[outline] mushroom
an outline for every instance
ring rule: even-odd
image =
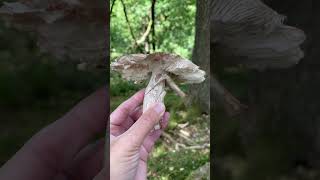
[[[105,40],[106,34],[109,34],[109,29],[105,19],[105,6],[103,1],[75,0],[57,0],[53,1],[49,0],[22,0],[14,2],[3,2],[0,6],[0,19],[4,20],[5,24],[16,29],[34,34],[37,39],[37,44],[40,50],[41,51],[49,53],[57,58],[54,60],[65,61],[69,61],[80,65],[80,69],[86,70],[100,68],[106,65],[105,61],[109,56],[108,42]]]
[[[150,55],[142,54],[135,54],[125,55],[116,59],[111,65],[112,70],[116,71],[120,73],[124,79],[133,81],[137,83],[145,80],[150,79],[145,91],[145,96],[143,104],[143,112],[147,110],[150,105],[157,102],[163,102],[166,93],[165,89],[165,85],[167,85],[179,95],[183,98],[185,98],[185,94],[178,86],[173,79],[175,79],[184,84],[200,83],[205,80],[205,72],[199,69],[199,67],[188,60],[183,58],[178,55],[166,53],[155,53]],[[154,128],[156,130],[161,128],[158,123]]]
[[[289,26],[284,24],[286,17],[277,13],[276,11],[269,7],[261,0],[214,0],[211,4],[210,29],[211,33],[211,52],[214,56],[215,63],[221,66],[220,68],[240,66],[259,71],[263,71],[267,69],[271,69],[288,68],[298,64],[300,60],[305,56],[300,46],[306,39],[305,33],[301,30],[295,27]],[[217,96],[218,103],[222,105],[230,117],[238,114],[247,107],[243,105],[224,88],[215,74],[211,79],[214,92]]]
[[[262,71],[266,69],[283,68],[287,68],[296,65],[303,58],[304,54],[299,46],[305,41],[306,37],[303,31],[295,27],[289,26],[284,24],[286,17],[278,13],[266,5],[260,0],[215,0],[212,5],[211,24],[211,34],[213,34],[211,42],[215,51],[217,61],[223,61],[223,64],[229,66],[239,65],[240,64],[252,69],[256,69]]]

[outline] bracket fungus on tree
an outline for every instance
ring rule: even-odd
[[[152,104],[156,102],[163,102],[164,98],[166,94],[165,88],[166,84],[180,96],[184,98],[186,96],[184,92],[180,89],[173,79],[177,80],[178,82],[186,84],[199,83],[203,82],[205,79],[205,72],[199,69],[199,67],[188,60],[183,58],[179,55],[164,53],[155,53],[150,55],[142,54],[133,54],[122,56],[115,60],[111,65],[112,70],[116,71],[120,73],[124,79],[133,81],[137,82],[141,82],[145,80],[150,79],[145,91],[145,96],[143,104],[143,112]],[[156,125],[154,129],[160,129],[160,125]]]
[[[211,35],[211,47],[213,50],[215,60],[219,65],[226,66],[233,66],[242,65],[248,68],[261,71],[272,68],[288,68],[297,64],[303,58],[304,54],[300,46],[306,39],[305,34],[302,30],[284,24],[285,16],[281,15],[266,5],[260,0],[214,0],[211,5],[211,14],[210,19],[211,23],[210,27]],[[224,91],[219,91],[222,101],[221,103],[226,107],[229,107],[226,112],[231,112],[231,116],[244,107],[222,87],[218,87],[220,83],[213,84],[214,89]]]

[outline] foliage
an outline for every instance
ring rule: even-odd
[[[111,73],[110,76],[110,95],[113,96],[127,96],[133,92],[135,92],[141,89],[146,86],[146,83],[136,84],[133,83],[135,82],[132,82],[122,79],[120,74],[116,73]]]
[[[195,22],[195,0],[177,1],[164,0],[162,1],[156,1],[155,10],[155,37],[156,51],[169,52],[177,53],[184,57],[190,58],[191,56],[194,42]],[[124,15],[123,7],[120,0],[114,2],[114,4],[111,16],[111,59],[119,56],[123,54],[140,52],[139,48],[134,47],[134,40],[130,33],[130,31]],[[151,1],[147,0],[126,0],[124,2],[127,11],[127,15],[135,37],[139,39],[146,30],[146,28],[150,19],[150,11]],[[146,44],[151,46],[151,34],[150,32]],[[112,4],[112,0],[110,0],[110,4]]]

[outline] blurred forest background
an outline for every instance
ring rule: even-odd
[[[305,56],[298,65],[287,69],[271,70],[260,72],[240,67],[225,69],[215,66],[215,72],[222,83],[237,99],[250,108],[234,117],[227,116],[222,107],[216,106],[212,127],[214,131],[211,139],[214,144],[211,152],[214,156],[213,174],[215,179],[232,180],[268,179],[281,180],[313,180],[320,179],[320,151],[319,136],[320,88],[319,51],[319,11],[320,5],[311,0],[263,0],[266,4],[287,17],[286,24],[302,29],[306,33],[307,39],[302,46]],[[0,166],[4,163],[35,133],[48,124],[61,116],[77,102],[105,83],[106,79],[105,71],[81,71],[70,61],[61,61],[48,54],[40,52],[36,44],[36,34],[14,30],[1,21],[0,26],[0,101],[1,124],[0,129]],[[148,0],[110,0],[111,32],[111,61],[121,55],[131,53],[151,53],[156,51],[173,52],[192,60],[206,68],[203,64],[208,63],[201,58],[201,50],[211,46],[212,58],[215,53],[214,45],[202,44],[196,48],[197,43],[203,43],[206,35],[197,31],[203,28],[198,24],[205,24],[203,13],[206,0],[164,1]],[[170,124],[164,135],[157,144],[151,156],[149,166],[149,179],[193,179],[200,176],[197,172],[208,172],[209,152],[209,132],[210,122],[209,117],[199,105],[185,106],[181,99],[170,91],[164,100],[171,114]],[[111,110],[115,109],[118,105],[139,89],[144,88],[145,84],[135,84],[122,80],[118,74],[112,72],[110,81],[111,97]],[[197,88],[184,87],[181,88],[187,92],[193,89],[199,92]],[[201,11],[197,11],[197,7],[202,6]],[[196,94],[200,96],[209,92]]]
[[[63,63],[58,61],[53,57],[47,54],[40,53],[36,45],[35,38],[31,35],[25,32],[21,32],[5,27],[2,22],[0,25],[0,110],[1,117],[0,128],[0,166],[4,164],[29,138],[43,127],[59,118],[79,101],[106,83],[105,72],[87,72],[79,71],[74,64],[65,62]]]
[[[215,106],[213,133],[214,159],[213,174],[215,180],[320,180],[320,172],[319,119],[320,105],[319,84],[320,80],[319,55],[319,21],[319,4],[311,0],[264,0],[263,2],[279,13],[286,16],[285,24],[299,28],[305,32],[307,39],[302,45],[305,56],[297,65],[283,69],[268,69],[264,71],[251,70],[241,66],[225,68],[217,65],[214,70],[222,84],[243,104],[247,106],[241,113],[232,117],[227,115],[222,106]],[[217,63],[221,63],[226,59],[217,59],[217,50],[213,41],[211,41],[211,58]],[[211,29],[216,28],[211,25]]]
[[[23,31],[18,31],[13,28],[9,28],[5,22],[1,20],[0,23],[0,121],[0,166],[2,166],[17,150],[21,148],[26,141],[33,135],[45,126],[61,117],[63,115],[78,102],[102,86],[106,84],[106,79],[105,70],[87,71],[80,71],[74,63],[53,57],[52,55],[40,52],[37,42],[37,34]]]
[[[175,1],[165,0],[160,1],[152,0],[110,0],[111,17],[110,44],[111,62],[121,55],[133,53],[144,53],[163,52],[176,53],[188,59],[192,59],[196,30],[195,24],[196,16],[196,0]],[[203,170],[208,177],[209,165],[209,150],[210,146],[209,141],[209,116],[198,105],[186,106],[181,98],[173,92],[169,90],[164,100],[167,108],[171,114],[169,125],[161,139],[155,146],[148,163],[149,169],[148,175],[149,179],[156,179],[160,180],[173,179],[194,179],[198,172]],[[111,72],[110,90],[111,94],[111,110],[113,110],[121,103],[134,93],[142,88],[146,87],[146,83],[140,84],[135,84],[122,79],[120,75],[115,72]],[[182,90],[188,93],[189,87],[183,85]]]

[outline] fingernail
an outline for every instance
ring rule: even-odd
[[[154,106],[156,107],[154,108],[157,113],[159,114],[163,114],[165,110],[165,107],[163,103],[158,103]]]

